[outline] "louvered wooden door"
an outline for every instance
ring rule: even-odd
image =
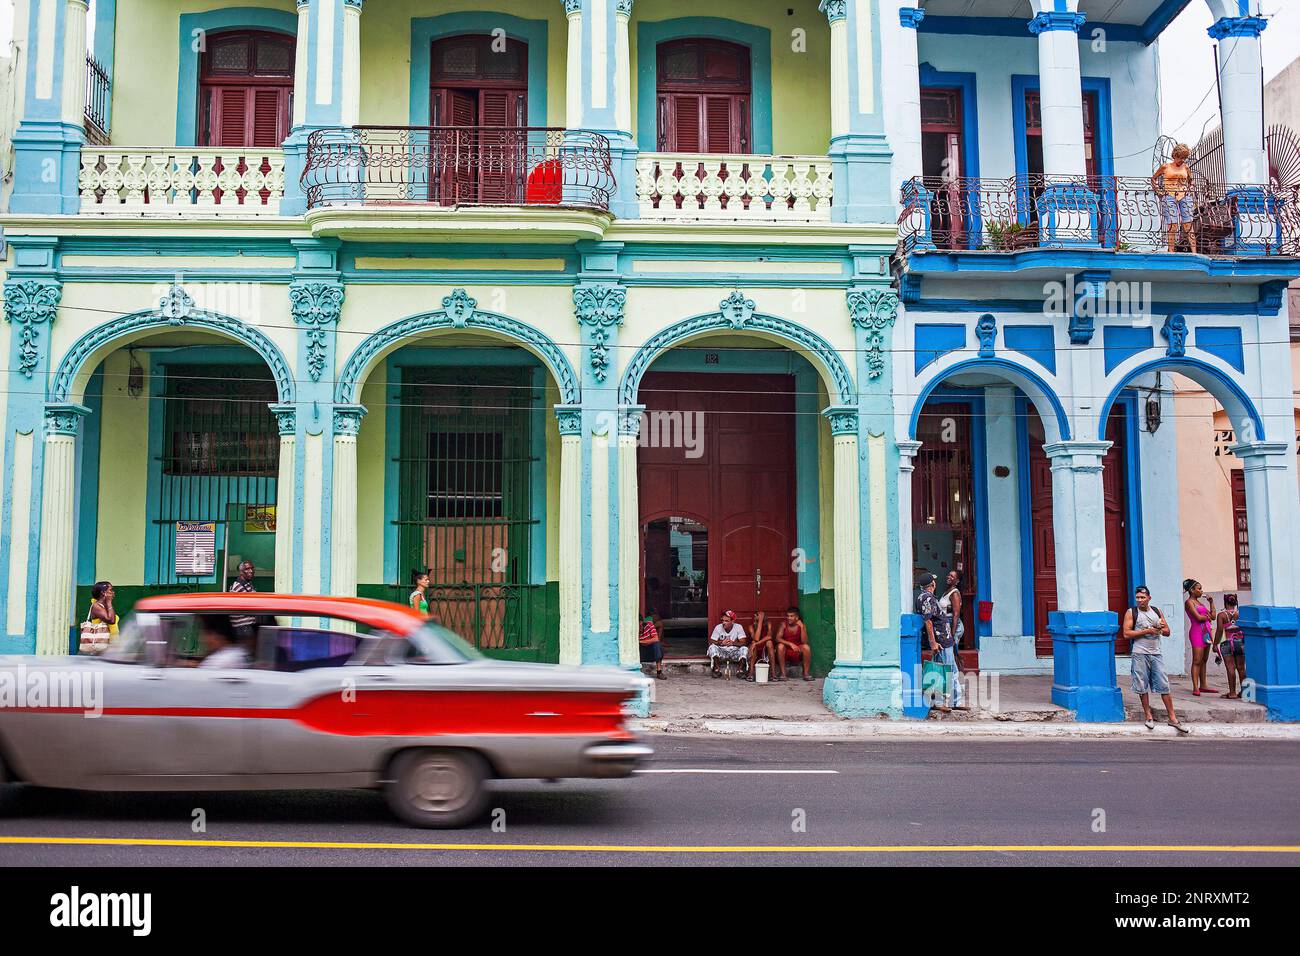
[[[702,153],[748,153],[752,151],[749,49],[738,45],[709,39],[687,39],[659,45],[658,53],[657,94],[658,118],[658,150],[669,152]]]
[[[238,31],[211,36],[201,61],[199,98],[200,106],[198,141],[202,146],[277,148],[288,135],[292,108],[294,44],[293,37],[249,31]]]

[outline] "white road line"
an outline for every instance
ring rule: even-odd
[[[780,774],[803,775],[836,775],[838,771],[827,769],[728,769],[690,768],[672,769],[663,768],[659,769],[642,769],[633,771],[638,774]]]

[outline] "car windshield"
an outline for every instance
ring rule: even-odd
[[[481,659],[482,655],[468,642],[444,626],[429,622],[407,635],[409,648],[405,656],[406,663],[449,664]]]

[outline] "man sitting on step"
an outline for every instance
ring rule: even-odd
[[[722,623],[716,625],[710,637],[707,654],[711,665],[711,677],[721,677],[720,662],[740,662],[742,676],[747,676],[749,667],[749,637],[744,627],[736,623],[735,611],[725,610],[722,616]]]

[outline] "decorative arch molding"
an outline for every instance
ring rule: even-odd
[[[826,376],[832,405],[858,405],[854,384],[847,365],[836,350],[817,334],[785,319],[753,311],[755,304],[738,293],[733,293],[722,305],[719,311],[684,319],[656,333],[634,353],[620,381],[618,397],[621,406],[635,405],[641,379],[654,361],[665,352],[687,340],[709,332],[757,332],[779,339],[819,364]]]
[[[1229,374],[1208,362],[1185,355],[1180,357],[1165,356],[1143,362],[1126,371],[1120,372],[1099,411],[1098,435],[1104,440],[1107,419],[1112,408],[1125,387],[1136,378],[1152,372],[1171,371],[1185,375],[1204,387],[1222,405],[1239,434],[1243,429],[1243,423],[1249,421],[1255,430],[1253,441],[1266,441],[1263,419],[1254,402],[1239,383]]]
[[[1048,441],[1067,441],[1071,439],[1069,419],[1062,402],[1050,385],[1039,375],[1026,367],[1005,359],[984,357],[963,360],[938,371],[919,392],[910,417],[907,435],[908,439],[915,439],[920,414],[925,403],[936,388],[955,375],[971,372],[983,372],[997,375],[1022,390],[1037,410],[1049,433]]]
[[[442,300],[443,309],[418,314],[394,322],[367,336],[350,355],[340,375],[336,390],[336,403],[354,405],[360,385],[379,356],[392,348],[432,331],[455,329],[479,330],[498,334],[527,349],[543,361],[556,381],[560,394],[560,405],[578,405],[580,400],[578,379],[570,362],[553,340],[532,326],[507,316],[478,309],[476,300],[469,296],[463,288],[458,288]]]
[[[293,374],[279,347],[261,331],[239,319],[221,314],[193,308],[193,300],[178,287],[174,287],[156,309],[133,313],[91,330],[78,339],[62,358],[52,380],[49,403],[69,403],[78,376],[88,359],[112,343],[134,337],[140,332],[173,328],[206,330],[231,339],[252,349],[264,360],[275,380],[280,403],[287,404],[295,401],[295,382]]]

